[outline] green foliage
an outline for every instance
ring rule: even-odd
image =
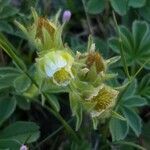
[[[89,0],[87,4],[87,9],[88,13],[93,14],[98,14],[102,12],[104,10],[105,6],[105,0],[100,0],[102,1],[96,0]]]
[[[27,78],[27,75],[23,74],[22,74],[21,75],[17,77],[14,81],[14,87],[18,93],[21,93],[26,91],[31,85],[31,81],[28,76]]]
[[[121,28],[120,26],[120,39],[115,37],[110,38],[109,41],[109,45],[112,50],[117,53],[119,53],[119,49],[121,49],[121,46],[120,46],[122,43],[122,48],[128,65],[140,65],[140,66],[145,63],[147,63],[143,66],[146,68],[148,68],[150,67],[150,63],[148,58],[150,57],[149,45],[150,41],[150,32],[148,24],[146,22],[134,21],[132,25],[132,33],[126,28],[122,26]]]
[[[130,126],[137,136],[139,136],[141,133],[141,118],[137,115],[139,114],[137,114],[129,108],[125,107],[124,106],[123,110],[122,110],[124,115],[127,120],[128,125]]]
[[[150,104],[150,74],[148,74],[144,76],[139,84],[138,89],[138,93],[142,96],[146,98],[149,104]]]
[[[105,7],[108,7],[109,4],[109,2],[113,10],[117,13],[122,16],[126,15],[131,8],[134,9],[136,8],[141,9],[139,11],[141,15],[147,19],[149,14],[147,14],[149,6],[149,4],[148,0],[135,0],[137,1],[133,0],[107,0],[109,1],[102,0],[98,1],[100,0],[88,0],[87,5],[87,12],[91,14],[96,14],[94,15],[102,13],[105,9],[109,9]]]
[[[16,150],[20,148],[21,144],[14,140],[10,140],[0,139],[0,149],[4,150],[5,148],[5,150],[10,148],[10,146],[12,150]]]
[[[110,131],[112,135],[112,140],[114,141],[118,141],[124,139],[126,137],[128,133],[129,127],[126,122],[127,121],[123,121],[121,120],[116,118],[112,118],[110,121],[109,126]]]
[[[139,13],[145,20],[150,21],[150,1],[148,0],[147,0],[145,6],[141,8],[140,7]]]
[[[123,105],[125,105],[127,107],[138,107],[139,105],[139,107],[143,106],[147,104],[147,101],[143,98],[139,96],[132,96],[127,98],[126,98],[124,102],[123,101]]]
[[[129,1],[123,0],[110,0],[111,5],[114,10],[120,15],[125,15],[129,9],[131,7],[136,8],[140,8],[144,6],[146,2],[146,0],[135,0],[137,1],[131,0],[127,0]]]
[[[80,127],[82,122],[82,110],[81,101],[82,101],[80,96],[76,93],[75,92],[71,92],[69,96],[70,98],[69,97],[70,101],[70,106],[72,111],[72,115],[76,117],[77,121],[76,122],[76,129],[77,131]]]
[[[0,33],[0,47],[4,52],[0,51],[0,115],[0,149],[7,149],[18,150],[24,144],[31,149],[43,149],[48,145],[52,149],[69,149],[73,150],[108,149],[129,150],[138,149],[145,150],[149,148],[149,129],[150,125],[148,116],[149,112],[150,98],[150,76],[149,72],[150,66],[150,29],[149,25],[150,17],[150,0],[89,0],[75,1],[69,0],[53,1],[35,0],[29,1],[25,0],[19,1],[19,6],[13,6],[12,0],[0,0]],[[54,83],[52,77],[46,77],[44,80],[37,70],[35,63],[37,61],[36,57],[44,55],[48,51],[52,50],[56,51],[58,50],[62,51],[65,49],[75,59],[74,64],[69,66],[73,76],[68,86],[59,86]],[[102,110],[100,116],[92,117],[92,111],[96,106],[96,102],[92,103],[90,98],[96,97],[103,84],[109,85],[115,90],[119,92],[114,107]],[[71,20],[63,25],[56,18],[60,15],[52,16],[60,7],[64,10],[67,9],[71,10],[72,14]],[[96,67],[97,57],[91,58],[91,66],[87,64],[87,55],[93,52],[95,49],[103,58],[102,62],[105,69],[101,72],[97,73]],[[37,39],[38,18],[36,11],[41,15],[43,19],[49,18],[54,24],[48,27],[56,29],[54,33],[49,34],[49,30],[46,23],[41,22],[41,38]],[[24,36],[14,25],[14,20],[25,33],[28,39],[29,45]],[[34,16],[35,28],[29,28],[33,21],[30,14],[31,5],[37,10],[31,9]],[[42,49],[42,52],[35,54],[37,49]],[[89,43],[86,42],[89,34],[92,34],[89,39]],[[60,122],[55,121],[56,117]],[[68,122],[67,119],[73,117]],[[6,55],[10,56],[11,61]],[[85,2],[85,6],[81,5]],[[11,44],[8,39],[14,44]]]
[[[121,15],[125,15],[127,11],[128,7],[127,2],[126,0],[119,1],[121,0],[110,0],[111,4],[111,5],[116,12]]]
[[[57,97],[56,96],[51,94],[52,95],[47,95],[48,101],[53,108],[57,110],[56,111],[60,112],[59,111],[60,109],[60,105]]]
[[[20,109],[25,110],[30,110],[31,104],[29,100],[22,96],[17,95],[13,98],[16,99],[17,103],[17,105]]]
[[[10,125],[2,130],[0,135],[0,139],[10,140],[19,141],[21,143],[30,143],[36,141],[39,137],[40,133],[39,130],[39,126],[32,122],[27,122],[19,121],[17,122],[16,122]]]
[[[14,98],[6,97],[2,98],[1,96],[0,103],[0,125],[2,125],[2,123],[6,121],[12,114],[15,110],[16,106],[16,100]]]
[[[11,24],[9,23],[12,21],[10,21],[13,16],[14,18],[19,11],[17,8],[11,6],[10,2],[12,1],[8,0],[5,0],[7,1],[1,1],[0,4],[0,31],[2,31],[11,34],[9,33],[13,33],[13,28]]]
[[[109,124],[109,127],[112,135],[113,141],[117,141],[122,140],[126,137],[129,131],[129,127],[133,130],[136,135],[139,136],[141,133],[142,124],[141,119],[135,111],[134,109],[135,107],[139,107],[143,106],[147,104],[147,101],[143,98],[140,96],[136,95],[137,91],[137,81],[135,80],[133,80],[123,92],[121,95],[118,109],[119,113],[124,116],[125,120],[125,121],[120,120],[115,118],[112,118]],[[120,132],[117,132],[119,128]],[[115,127],[117,126],[118,128]]]

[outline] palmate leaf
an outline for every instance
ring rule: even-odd
[[[19,76],[21,72],[16,68],[10,67],[1,67],[0,70],[0,90],[3,91],[7,89],[11,89],[13,87],[13,83],[15,79]]]
[[[29,110],[31,105],[30,101],[25,98],[25,97],[19,95],[15,95],[17,96],[14,96],[15,101],[16,99],[17,105],[18,107],[23,110]]]
[[[14,111],[16,107],[16,100],[12,98],[8,97],[4,98],[1,98],[0,101],[0,125],[10,117]]]
[[[134,79],[123,92],[121,99],[124,101],[124,99],[126,99],[128,97],[134,96],[136,92],[137,88],[137,81],[138,80]],[[126,79],[125,82],[124,84],[126,84]]]
[[[127,1],[125,0],[110,0],[111,5],[114,10],[120,15],[125,15],[127,12],[128,8]]]
[[[19,11],[17,8],[11,6],[7,6],[5,7],[4,7],[2,11],[0,13],[0,19],[5,19],[12,16],[16,15]]]
[[[88,13],[93,14],[98,14],[102,12],[104,10],[105,6],[105,0],[89,0],[87,4],[87,9]]]
[[[0,150],[10,150],[11,147],[11,150],[18,150],[16,149],[20,150],[19,149],[21,145],[21,144],[14,140],[12,140],[0,139]]]
[[[13,82],[18,76],[18,74],[7,74],[4,76],[0,77],[0,90],[3,90],[7,88],[13,87]]]
[[[150,54],[150,32],[149,25],[144,21],[134,21],[132,25],[132,32],[129,31],[126,27],[122,26],[120,28],[121,40],[124,53],[128,65],[134,65],[132,64],[141,65],[141,66],[145,63],[147,63],[143,66],[148,69],[150,68],[150,60],[149,62]],[[118,38],[114,37],[113,37],[109,39],[109,46],[114,52],[119,53],[120,46],[120,42]]]
[[[130,7],[136,8],[140,8],[144,6],[146,4],[146,0],[110,0],[111,5],[112,7],[118,14],[123,16],[124,14],[125,16]]]
[[[111,6],[114,10],[116,12],[120,15],[122,16],[127,14],[127,13],[130,8],[130,7],[135,8],[140,8],[144,6],[145,6],[146,2],[146,0],[109,0]],[[87,5],[87,12],[91,14],[98,14],[102,12],[103,12],[104,8],[105,10],[105,5],[106,1],[104,0],[88,0]]]
[[[128,5],[134,8],[138,8],[142,7],[146,4],[146,0],[135,0],[137,1],[133,0],[129,0]]]
[[[150,21],[150,1],[148,0],[147,0],[145,6],[139,9],[139,13],[145,20]]]
[[[137,136],[139,136],[141,133],[141,126],[142,128],[141,118],[137,115],[139,114],[135,113],[132,109],[126,107],[122,107],[122,111],[127,121],[127,122],[136,135]]]
[[[20,74],[20,76],[19,76],[14,80],[14,84],[15,90],[19,93],[20,92],[21,93],[26,91],[31,85],[31,81],[28,76],[24,74]]]
[[[137,94],[141,95],[141,96],[146,98],[149,104],[150,104],[150,74],[146,74],[148,75],[145,75],[139,84],[138,89],[138,90]]]
[[[137,93],[137,80],[135,79],[129,84],[128,85],[124,91],[122,91],[119,103],[117,110],[121,116],[125,119],[125,121],[121,120],[121,117],[120,120],[118,116],[118,118],[112,118],[110,122],[109,126],[113,141],[117,141],[125,139],[128,133],[129,127],[134,131],[138,137],[141,132],[141,120],[137,113],[135,113],[132,109],[132,108],[139,107],[143,106],[147,104],[147,102],[145,99],[138,95],[136,95]],[[123,84],[126,84],[126,80],[125,83]]]
[[[32,122],[29,122],[20,121],[16,122],[10,125],[0,132],[0,139],[15,140],[19,141],[21,143],[26,143],[24,142],[30,143],[36,141],[39,137],[40,133],[39,130],[39,126]]]
[[[129,127],[126,121],[121,120],[116,118],[111,118],[110,122],[109,123],[109,128],[112,136],[112,140],[115,141],[123,140],[127,135],[128,133]]]
[[[138,107],[142,106],[147,105],[147,100],[146,102],[145,98],[143,98],[140,96],[130,96],[132,97],[128,97],[124,100],[123,105],[129,107]]]
[[[118,145],[124,145],[120,147],[121,149],[122,150],[122,149],[125,150],[134,150],[136,148],[138,150],[147,150],[145,148],[135,143],[127,141],[119,141],[117,142],[113,142],[113,144]]]
[[[0,67],[0,77],[4,77],[8,75],[16,75],[16,76],[20,74],[21,73],[17,68],[11,67]]]

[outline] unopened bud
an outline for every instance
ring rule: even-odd
[[[28,150],[28,149],[26,145],[22,145],[20,148],[20,150]]]
[[[71,16],[71,12],[69,10],[65,10],[67,11],[64,11],[62,21],[64,22],[68,22],[70,20]]]

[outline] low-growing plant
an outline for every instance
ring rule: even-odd
[[[62,17],[62,21],[59,21],[61,10],[49,19],[45,17],[39,16],[37,12],[32,7],[32,23],[25,25],[17,20],[15,20],[15,24],[28,42],[29,47],[35,56],[34,61],[27,65],[22,55],[9,41],[4,34],[0,33],[0,48],[12,59],[12,63],[8,66],[0,68],[0,149],[13,149],[11,150],[37,149],[57,133],[64,128],[64,132],[68,137],[63,146],[64,149],[80,150],[101,149],[115,149],[119,146],[120,149],[126,149],[121,146],[124,145],[129,146],[133,148],[145,150],[142,144],[138,142],[138,137],[143,136],[142,130],[141,107],[149,105],[150,91],[150,84],[149,73],[145,74],[141,81],[137,78],[143,69],[148,73],[150,62],[150,44],[150,31],[148,23],[145,21],[134,20],[131,31],[126,26],[119,26],[115,14],[113,13],[114,28],[117,34],[109,38],[107,43],[100,40],[101,45],[105,46],[102,51],[98,50],[96,41],[100,41],[91,35],[88,36],[87,47],[82,51],[77,51],[63,41],[64,30],[70,19],[71,15],[71,11],[65,11]],[[62,125],[51,134],[45,139],[41,140],[40,135],[43,135],[41,127],[32,117],[31,111],[33,107],[38,107],[44,115],[46,113],[52,114]],[[120,1],[114,0],[110,0],[111,7],[119,14],[122,15],[126,14],[130,7],[137,8],[142,13],[141,7],[145,7],[146,0],[136,2],[129,0],[125,8],[120,7]],[[103,12],[105,4],[101,5],[101,9],[96,7],[97,1],[93,1],[89,0],[83,7],[87,7],[87,13],[97,14]],[[20,121],[20,109],[29,112],[27,121]],[[112,49],[111,53],[106,53],[105,49]],[[64,114],[66,110],[71,110],[71,114]],[[56,125],[55,120],[51,119],[51,124]],[[67,118],[73,118],[67,121]],[[101,3],[106,3],[102,0]]]

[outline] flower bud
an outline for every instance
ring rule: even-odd
[[[20,150],[28,150],[28,149],[26,145],[22,145],[20,148]]]
[[[95,64],[96,69],[97,73],[100,73],[101,71],[105,71],[105,66],[104,61],[101,55],[97,52],[92,52],[88,54],[87,58],[86,63],[88,67],[89,68],[93,67],[91,66]]]
[[[71,16],[71,12],[69,10],[65,10],[67,11],[64,11],[62,19],[63,23],[66,22],[68,22],[70,20]]]
[[[55,37],[53,37],[56,30],[56,27],[53,23],[46,19],[39,17],[38,20],[37,28],[36,37],[42,40],[43,40],[43,28],[47,30],[47,31],[53,39]]]

